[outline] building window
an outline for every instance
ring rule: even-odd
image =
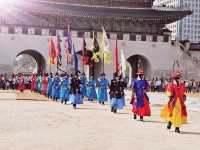
[[[108,39],[110,39],[110,33],[107,32],[106,34],[107,34]]]
[[[79,30],[77,34],[79,35],[76,35],[80,38],[83,38],[84,36],[84,32],[80,31]]]
[[[54,29],[50,29],[49,31],[49,35],[54,36],[56,36],[56,30]]]
[[[157,36],[155,35],[153,35],[152,41],[155,42],[157,42]]]
[[[169,36],[168,35],[164,35],[164,42],[169,42]]]
[[[132,41],[136,41],[136,35],[134,34],[130,34],[130,40]]]
[[[38,28],[36,28],[35,31],[35,35],[41,35],[42,34],[42,30]]]
[[[142,35],[141,37],[141,41],[146,41],[146,35]]]
[[[68,30],[66,30],[68,29],[64,30],[63,35],[65,37],[69,36],[68,35]]]
[[[119,40],[123,40],[123,33],[117,33],[117,39]]]
[[[22,34],[28,34],[28,28],[22,28]]]
[[[11,34],[15,34],[15,29],[13,27],[9,27],[8,29],[8,33]]]

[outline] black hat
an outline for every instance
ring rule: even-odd
[[[101,76],[105,76],[107,74],[103,73],[102,72]]]

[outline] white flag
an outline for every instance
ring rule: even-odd
[[[124,53],[122,49],[120,49],[120,57],[121,55],[120,60],[121,68],[121,72],[123,76],[124,77],[125,77],[126,65],[126,61]]]

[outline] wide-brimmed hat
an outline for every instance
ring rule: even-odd
[[[171,75],[173,79],[174,78],[180,78],[182,74],[180,70],[176,70],[172,71]]]
[[[139,75],[144,75],[144,70],[140,68],[140,70],[139,68],[136,74]]]

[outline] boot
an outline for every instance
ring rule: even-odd
[[[76,109],[76,104],[73,104],[73,108]]]
[[[113,112],[114,111],[114,107],[111,107],[111,112]]]
[[[134,112],[134,120],[138,119],[137,118],[137,116]]]
[[[102,105],[104,105],[104,102],[102,102]]]
[[[117,113],[117,109],[116,108],[112,111],[115,113]]]
[[[140,121],[143,121],[143,116],[140,116]]]
[[[169,120],[167,127],[167,129],[169,129],[170,131],[172,124]]]
[[[180,133],[180,131],[179,127],[176,127],[175,130],[176,133]]]

